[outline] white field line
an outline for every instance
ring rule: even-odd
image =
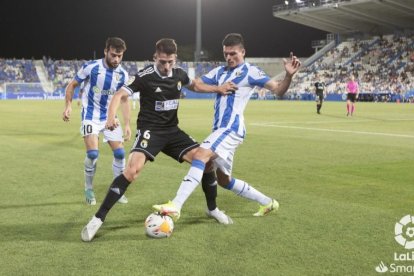
[[[269,123],[253,123],[249,125],[255,126],[268,127],[287,128],[291,129],[310,130],[314,131],[333,132],[343,133],[362,134],[367,135],[384,136],[393,137],[410,138],[414,138],[414,135],[397,134],[391,133],[372,132],[358,131],[342,130],[326,129],[322,128],[304,127],[292,126],[280,125]]]
[[[321,120],[315,121],[294,121],[278,122],[274,122],[270,121],[270,122],[265,121],[257,123],[252,123],[255,124],[261,124],[263,125],[268,124],[272,125],[277,124],[275,125],[290,124],[321,124],[340,123],[350,123],[369,122],[374,122],[379,120],[370,119],[352,120],[348,120],[344,119],[346,120],[324,121],[319,121]],[[380,120],[384,122],[391,121],[414,121],[414,118],[408,118],[404,119],[386,119]]]

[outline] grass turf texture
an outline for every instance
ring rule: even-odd
[[[84,145],[79,133],[79,109],[74,103],[71,123],[62,122],[63,101],[0,101],[1,130],[0,135],[1,192],[0,197],[0,275],[280,275],[377,275],[374,269],[381,261],[392,264],[394,252],[403,253],[409,252],[394,241],[394,224],[407,214],[414,215],[413,204],[414,154],[414,105],[358,103],[354,117],[346,117],[345,103],[325,102],[321,114],[317,116],[315,102],[250,101],[246,113],[247,138],[237,151],[233,173],[235,177],[246,181],[266,194],[278,199],[281,205],[279,212],[260,219],[252,216],[259,206],[223,189],[218,190],[218,205],[234,219],[234,225],[225,227],[204,216],[205,202],[201,188],[197,189],[184,206],[181,219],[177,222],[171,238],[160,240],[149,239],[144,235],[143,222],[151,211],[151,206],[173,198],[181,180],[189,168],[189,164],[179,164],[161,153],[153,163],[148,163],[136,182],[130,186],[126,194],[129,200],[127,205],[116,204],[92,244],[80,241],[80,231],[96,211],[102,200],[112,179],[112,153],[107,145],[100,143],[100,153],[95,183],[98,206],[88,206],[84,203],[83,188],[83,161],[85,154]],[[213,102],[208,100],[181,100],[179,115],[181,128],[200,141],[208,135],[211,126]],[[135,125],[136,111],[132,111],[132,129]],[[126,144],[127,152],[132,142]]]

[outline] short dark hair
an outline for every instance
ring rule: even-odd
[[[164,53],[168,55],[177,54],[177,45],[174,39],[167,38],[163,38],[163,39],[158,40],[155,47],[156,49],[156,53]]]
[[[234,46],[241,45],[242,48],[244,48],[244,40],[242,35],[238,33],[230,33],[226,35],[222,42],[222,46]]]
[[[117,52],[123,52],[127,49],[125,41],[118,37],[109,37],[106,41],[106,49],[109,50],[110,48],[114,48]]]

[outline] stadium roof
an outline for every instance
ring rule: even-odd
[[[414,0],[278,0],[278,4],[273,6],[273,16],[279,18],[301,24],[332,33],[346,34],[359,32],[371,34],[385,34],[392,33],[397,30],[414,30]]]

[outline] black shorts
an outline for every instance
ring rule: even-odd
[[[316,92],[316,96],[315,98],[316,102],[318,102],[322,103],[324,98],[323,92]]]
[[[354,103],[356,100],[356,93],[348,93],[347,96],[347,100],[349,100]]]
[[[153,130],[150,128],[140,128],[137,133],[135,141],[132,147],[131,152],[138,151],[143,152],[150,161],[154,161],[156,156],[160,151],[167,155],[180,162],[180,163],[184,161],[182,158],[186,153],[194,148],[198,147],[199,145],[195,140],[183,131],[177,127],[169,128],[161,130]]]

